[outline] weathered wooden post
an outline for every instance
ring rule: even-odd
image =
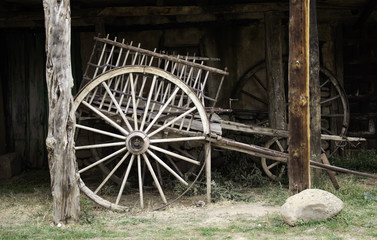
[[[316,0],[310,0],[310,66],[310,84],[309,82],[310,90],[310,152],[311,160],[319,162],[321,161],[321,108],[320,101],[321,93],[320,88],[319,73],[320,69],[319,54],[318,29],[317,28]],[[321,171],[317,169],[312,169],[312,181],[319,180],[319,176]]]
[[[266,41],[266,71],[268,83],[268,95],[269,119],[270,127],[272,128],[285,130],[287,125],[286,112],[286,102],[284,82],[284,78],[282,58],[281,35],[281,15],[277,12],[266,12],[264,16],[265,17]]]
[[[73,79],[71,69],[71,53],[70,55],[71,31],[70,0],[43,0],[44,11],[45,15],[46,41],[46,77],[49,105],[48,135],[46,141],[47,148],[53,200],[53,220],[55,224],[65,224],[74,222],[79,219],[79,209],[80,205],[77,168],[75,159],[74,140],[74,131],[75,117],[72,108],[73,98],[71,92],[73,85]]]
[[[309,104],[309,18],[309,0],[290,0],[289,33],[289,62],[288,71],[289,89],[288,93],[289,103],[289,153],[288,166],[289,190],[291,195],[295,194],[310,187],[310,144],[309,139],[310,135]]]

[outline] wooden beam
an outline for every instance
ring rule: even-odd
[[[319,43],[318,38],[316,0],[310,0],[310,54],[310,66],[309,70],[310,74],[310,93],[309,91],[310,97],[310,153],[312,161],[320,161],[321,159],[320,154],[321,156],[321,104],[320,106],[321,94],[319,76],[320,67],[319,56]],[[312,181],[319,180],[321,172],[313,169],[312,174]]]
[[[265,12],[265,19],[266,49],[266,72],[268,83],[268,97],[269,119],[270,127],[277,129],[287,129],[286,108],[286,103],[284,81],[283,67],[282,58],[281,23],[281,17],[280,13],[276,12]]]
[[[290,0],[289,29],[289,59],[288,63],[289,95],[289,155],[288,166],[289,190],[291,195],[298,193],[310,187],[310,152],[309,131],[310,127],[309,112],[309,0]]]

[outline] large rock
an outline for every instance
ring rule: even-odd
[[[342,201],[334,195],[330,193],[323,190],[317,189],[308,189],[290,197],[286,200],[285,204],[281,206],[280,213],[285,222],[292,226],[294,226],[297,222],[301,220],[305,222],[312,220],[324,220],[332,217],[338,214],[342,210],[344,205]]]

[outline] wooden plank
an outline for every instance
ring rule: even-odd
[[[6,136],[5,117],[5,109],[3,99],[3,86],[2,82],[3,82],[2,76],[0,73],[0,155],[5,154],[6,152]]]
[[[269,122],[271,128],[282,129],[287,129],[286,108],[286,103],[284,82],[283,65],[282,61],[281,18],[280,13],[274,12],[265,12],[265,22],[266,44],[266,71],[268,83],[268,94]]]
[[[8,96],[8,104],[6,113],[10,121],[7,127],[10,135],[9,142],[9,151],[13,151],[17,152],[26,166],[30,163],[23,161],[28,161],[26,158],[26,144],[27,134],[26,130],[27,122],[27,105],[25,95],[26,97],[25,66],[26,66],[25,59],[25,34],[10,34],[6,35],[6,46],[10,46],[6,49],[8,58],[7,60],[8,78],[7,80],[8,84],[7,92]]]
[[[310,188],[310,145],[309,138],[310,134],[309,105],[309,0],[290,0],[290,6],[289,29],[289,68],[288,72],[289,86],[289,155],[288,165],[289,191],[291,195],[298,193],[306,189]]]
[[[310,89],[310,151],[311,159],[314,161],[320,161],[321,157],[321,107],[320,103],[321,97],[320,85],[319,74],[320,67],[319,56],[319,45],[318,36],[316,6],[316,0],[311,0],[310,3],[310,55],[310,83],[309,81]],[[317,171],[313,168],[311,182],[319,181],[320,177],[321,171]]]

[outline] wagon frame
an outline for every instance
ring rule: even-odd
[[[132,169],[136,167],[135,176],[139,190],[136,194],[141,207],[145,206],[144,193],[145,173],[149,171],[153,188],[157,189],[164,205],[169,203],[162,186],[164,172],[189,188],[193,178],[197,178],[202,169],[196,166],[206,166],[207,200],[210,201],[211,189],[211,146],[242,152],[258,157],[272,159],[278,163],[287,161],[286,153],[221,137],[222,129],[272,136],[287,137],[288,131],[265,128],[223,120],[217,117],[215,106],[225,77],[228,72],[204,65],[210,59],[193,56],[173,56],[143,49],[125,43],[124,39],[120,42],[106,38],[95,37],[95,45],[85,72],[83,82],[73,104],[77,119],[76,128],[76,150],[78,158],[85,159],[79,164],[80,188],[91,199],[102,206],[111,209],[126,210],[131,207],[121,200],[127,187],[127,182],[132,174]],[[110,179],[119,183],[119,189],[110,197],[101,193]],[[90,184],[94,173],[88,174],[96,167],[100,167],[104,179],[93,188]],[[363,139],[340,136],[322,135],[322,138],[341,141],[360,141]],[[195,154],[191,153],[192,149],[202,149],[200,153]],[[193,166],[189,168],[180,165],[182,161]],[[86,183],[82,178],[86,174],[90,176]],[[188,145],[182,150],[176,145]],[[90,156],[81,157],[88,154],[96,158],[89,161]],[[209,81],[212,87],[208,92]],[[121,165],[125,165],[121,171]]]

